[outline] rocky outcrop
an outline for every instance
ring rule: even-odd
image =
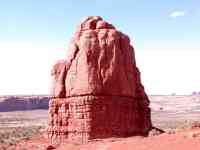
[[[0,99],[0,112],[12,111],[23,110],[41,109],[48,109],[49,97],[47,96],[1,96]]]
[[[128,36],[116,30],[114,26],[102,20],[102,18],[97,16],[93,17],[87,17],[79,24],[76,31],[73,36],[68,49],[66,59],[55,64],[52,71],[53,83],[51,94],[52,98],[49,104],[49,126],[48,131],[50,138],[54,141],[59,139],[63,140],[68,139],[68,140],[85,141],[96,138],[104,138],[113,136],[117,136],[121,137],[135,135],[146,135],[151,128],[152,128],[150,115],[149,100],[144,91],[144,88],[141,83],[139,70],[136,66],[134,50],[130,44],[130,40]]]

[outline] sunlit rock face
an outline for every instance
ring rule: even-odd
[[[148,98],[145,93],[140,78],[140,73],[135,62],[134,48],[130,44],[130,40],[128,36],[119,31],[112,25],[105,21],[101,17],[95,16],[91,16],[83,19],[78,26],[69,44],[67,51],[66,59],[57,62],[52,69],[52,73],[53,83],[51,93],[52,98],[49,103],[49,126],[48,130],[49,136],[52,140],[74,140],[82,142],[86,142],[91,139],[113,137],[123,137],[137,135],[146,135],[151,128],[151,124],[149,102]]]

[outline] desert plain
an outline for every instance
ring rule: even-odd
[[[200,150],[200,95],[150,95],[149,98],[151,102],[150,106],[151,108],[151,114],[153,126],[165,132],[166,133],[156,130],[151,131],[149,137],[140,137],[118,138],[112,138],[101,140],[92,141],[88,143],[83,145],[77,144],[72,144],[66,143],[65,148],[62,148],[62,145],[56,149],[97,149],[101,150],[120,149],[149,150],[170,150],[174,149],[179,150],[180,148],[186,150]],[[16,96],[9,102],[7,107],[4,102],[9,98],[1,97],[0,102],[0,109],[2,104],[3,106],[8,108],[12,105],[12,101],[15,101],[16,106],[19,106],[19,102],[26,106],[20,110],[19,107],[12,106],[12,109],[2,109],[0,113],[0,150],[19,149],[19,150],[38,149],[47,149],[48,145],[48,141],[46,133],[48,117],[48,103],[49,99],[45,96]],[[31,107],[32,104],[35,104],[34,107]],[[26,100],[26,103],[22,102]]]

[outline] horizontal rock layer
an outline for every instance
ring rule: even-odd
[[[49,105],[49,123],[48,133],[51,138],[64,139],[79,141],[87,141],[91,139],[98,138],[104,138],[113,136],[120,137],[124,137],[134,135],[146,135],[151,126],[150,120],[148,115],[150,110],[147,107],[146,110],[141,108],[139,103],[132,97],[106,96],[89,96],[81,96],[77,97],[61,98],[51,99]]]

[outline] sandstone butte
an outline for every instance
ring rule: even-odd
[[[149,100],[141,83],[139,70],[136,65],[134,50],[133,46],[130,44],[130,40],[128,36],[119,31],[112,25],[105,21],[101,17],[95,16],[91,16],[83,19],[77,27],[69,44],[65,60],[60,60],[53,66],[52,73],[53,83],[51,93],[51,99],[49,103],[48,120],[48,136],[52,142],[58,143],[56,142],[74,141],[84,143],[94,139],[99,139],[111,137],[125,137],[137,135],[147,135],[152,127],[149,104]]]

